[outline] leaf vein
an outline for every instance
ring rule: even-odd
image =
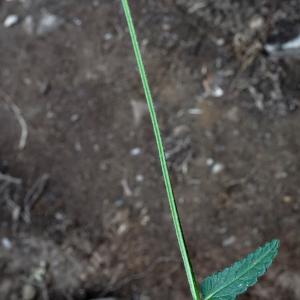
[[[241,278],[250,271],[250,270],[255,269],[256,266],[264,259],[269,256],[270,253],[274,251],[274,250],[275,249],[271,248],[263,255],[252,265],[248,268],[242,273],[238,276],[226,284],[215,291],[211,293],[211,294],[204,298],[204,300],[209,300],[219,292],[224,289],[231,285],[233,283]]]

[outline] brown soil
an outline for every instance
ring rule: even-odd
[[[7,176],[0,180],[0,299],[47,300],[88,300],[112,297],[119,299],[190,299],[189,292],[170,218],[152,131],[123,16],[119,1],[104,0],[94,1],[66,0],[0,1],[0,171]],[[241,299],[260,299],[293,300],[300,299],[300,189],[300,127],[298,106],[300,99],[300,58],[290,57],[275,58],[267,56],[262,49],[265,42],[300,27],[300,9],[298,1],[254,1],[250,3],[232,0],[214,1],[132,0],[132,6],[161,125],[176,195],[196,274],[201,278],[230,264],[270,239],[279,238],[282,244],[279,257],[267,275]],[[47,32],[37,34],[37,27],[31,32],[31,24],[37,24],[46,11],[58,17],[59,24]],[[26,123],[28,135],[24,149],[19,148],[22,118]],[[11,27],[4,27],[4,19],[11,14],[19,15],[18,23]]]

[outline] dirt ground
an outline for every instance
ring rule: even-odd
[[[111,0],[0,0],[0,274],[0,299],[53,300],[129,299],[134,300],[166,299],[178,300],[191,299],[170,218],[153,136],[120,2]],[[300,32],[300,6],[298,0],[235,1],[131,0],[132,6],[166,146],[168,160],[183,223],[196,273],[199,279],[230,264],[271,239],[278,238],[282,241],[280,255],[268,273],[242,299],[260,299],[293,300],[300,299],[300,111],[300,57],[268,55],[264,49],[268,42],[283,42]]]

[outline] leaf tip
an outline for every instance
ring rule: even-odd
[[[280,245],[280,241],[278,239],[274,239],[256,250],[243,259],[235,263],[230,267],[225,269],[206,278],[201,284],[201,290],[205,300],[222,300],[235,299],[236,296],[246,291],[249,287],[254,285],[257,281],[267,270],[271,265],[278,253]]]
[[[275,239],[273,240],[267,244],[266,246],[269,244],[270,247],[274,249],[275,253],[274,257],[276,256],[279,250],[280,246],[280,241],[279,239]]]

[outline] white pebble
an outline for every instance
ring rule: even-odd
[[[65,217],[64,218],[64,214],[60,212],[56,212],[55,215],[55,219],[58,221],[63,221]]]
[[[22,290],[22,300],[32,300],[36,298],[36,293],[37,293],[35,288],[31,285],[25,285]]]
[[[112,39],[113,37],[112,33],[108,32],[104,34],[104,39],[107,41]]]
[[[206,161],[206,165],[208,166],[212,166],[214,164],[214,160],[212,158],[208,158]]]
[[[141,174],[137,174],[136,177],[136,181],[139,182],[143,182],[144,180],[144,176]]]
[[[19,21],[19,17],[16,15],[8,15],[5,19],[3,24],[6,28],[14,26]]]
[[[188,110],[188,113],[192,115],[199,115],[203,113],[203,111],[199,108],[192,108]]]
[[[59,17],[50,13],[45,10],[42,14],[38,24],[37,29],[36,31],[38,35],[42,35],[55,31],[63,22],[63,20]]]
[[[3,247],[7,250],[10,250],[12,247],[12,243],[9,239],[5,237],[6,238],[2,238],[1,242]]]
[[[217,38],[215,42],[217,46],[223,46],[225,44],[225,40],[222,38],[218,38],[218,40]]]
[[[261,29],[264,25],[264,19],[260,16],[256,16],[252,18],[249,25],[251,29],[256,30],[257,30]]]
[[[300,35],[298,35],[298,36],[291,40],[283,44],[282,47],[285,50],[299,49],[300,47]]]
[[[136,147],[136,148],[131,149],[130,154],[133,156],[137,156],[141,154],[142,152],[141,148]]]
[[[224,94],[224,92],[222,88],[220,87],[215,87],[212,92],[212,96],[216,97],[218,98],[223,96]]]
[[[222,243],[224,247],[227,247],[235,243],[236,242],[236,238],[235,236],[231,236],[229,237],[222,241],[224,242]]]
[[[215,163],[212,168],[212,173],[214,174],[218,174],[224,170],[224,165],[220,163]]]
[[[124,223],[120,225],[117,231],[118,234],[120,235],[124,234],[127,230],[128,229],[128,225],[125,223]]]
[[[73,23],[78,26],[81,26],[82,24],[82,22],[80,18],[76,17],[74,18],[73,19]]]

